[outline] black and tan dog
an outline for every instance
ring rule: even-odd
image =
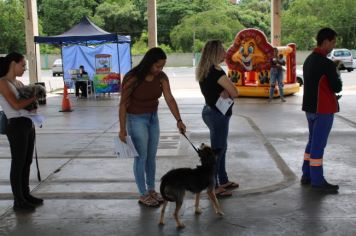
[[[164,214],[168,201],[176,203],[176,207],[173,215],[176,222],[177,228],[184,228],[184,224],[179,219],[179,211],[182,205],[186,189],[187,190],[196,194],[195,199],[195,213],[200,215],[201,211],[199,206],[200,194],[202,191],[206,189],[216,213],[221,216],[223,215],[217,199],[214,192],[215,183],[216,161],[216,155],[210,147],[202,144],[198,151],[200,159],[202,165],[198,166],[194,169],[188,168],[180,168],[171,170],[164,175],[161,180],[160,191],[164,201],[162,206],[159,224],[164,225]]]

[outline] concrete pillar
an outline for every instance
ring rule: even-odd
[[[38,36],[38,21],[37,8],[37,4],[36,0],[25,0],[25,20],[26,42],[26,57],[28,61],[29,75],[29,82],[32,83],[39,82],[38,77],[40,73],[40,55],[39,46],[35,47],[34,36]]]
[[[271,0],[271,42],[273,46],[280,46],[281,44],[281,0]]]
[[[157,45],[157,24],[156,5],[156,0],[149,0],[147,1],[148,7],[147,6],[148,12],[148,46],[149,48],[156,47]]]

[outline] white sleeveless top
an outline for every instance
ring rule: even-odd
[[[30,112],[24,109],[17,110],[12,107],[7,101],[1,93],[0,94],[0,105],[5,114],[8,119],[13,118],[24,116],[25,116],[31,113]],[[9,86],[11,91],[12,91],[16,98],[17,99],[19,99],[19,93],[15,86],[10,82],[8,81]]]

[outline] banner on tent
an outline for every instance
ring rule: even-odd
[[[111,54],[96,54],[95,57],[95,70],[96,74],[106,74],[111,72],[111,64],[112,58]]]
[[[120,84],[121,80],[120,78],[120,74],[116,73],[110,73],[108,74],[95,74],[93,80],[96,94],[97,93],[110,93],[119,92],[120,90]]]

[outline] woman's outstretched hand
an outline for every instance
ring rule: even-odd
[[[180,133],[184,134],[186,131],[186,127],[182,120],[180,120],[177,122],[177,126],[178,128]]]

